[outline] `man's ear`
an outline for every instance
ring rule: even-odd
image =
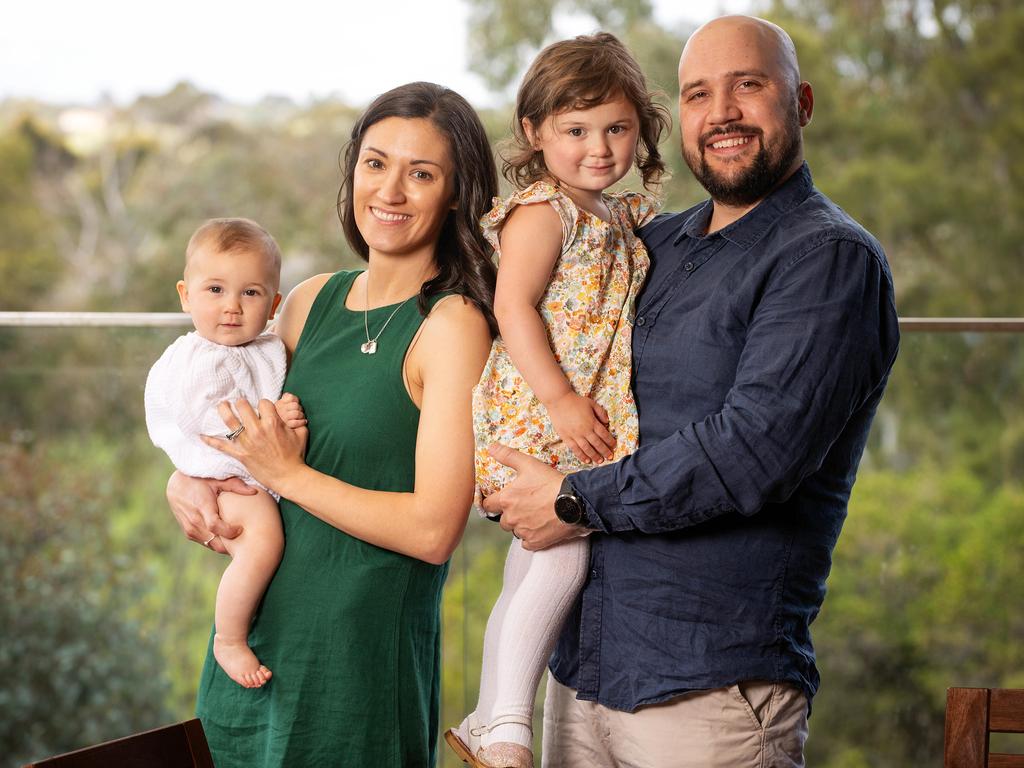
[[[801,127],[808,125],[811,120],[813,109],[814,100],[812,88],[809,82],[803,81],[798,87],[798,115]]]

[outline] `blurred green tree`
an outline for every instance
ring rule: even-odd
[[[546,42],[554,27],[558,14],[580,14],[593,20],[595,26],[612,31],[627,29],[639,20],[650,18],[652,10],[650,0],[539,0],[525,4],[514,0],[470,0],[470,18],[467,38],[469,50],[469,67],[481,75],[490,86],[504,89],[521,73],[525,62]]]
[[[948,686],[1017,687],[1024,685],[1024,620],[1018,611],[1024,582],[1024,565],[1016,554],[1024,543],[1021,523],[1024,495],[1020,486],[1004,485],[995,490],[965,469],[923,467],[909,473],[877,472],[865,474],[856,486],[844,532],[836,549],[828,596],[820,622],[814,625],[816,646],[825,683],[814,707],[807,753],[808,764],[830,768],[859,765],[884,766],[938,765],[941,761],[945,690]]]
[[[144,590],[145,579],[130,551],[114,543],[110,513],[122,484],[114,454],[97,441],[84,444],[34,449],[8,444],[0,445],[0,577],[0,707],[0,755],[16,764],[149,728],[172,719],[165,704],[168,689],[165,663],[156,634],[146,633],[132,615],[132,606]]]
[[[901,2],[894,0],[850,3],[839,0],[778,0],[769,6],[770,16],[794,34],[805,75],[817,86],[815,116],[808,133],[808,154],[820,186],[854,214],[883,241],[893,262],[903,315],[1014,316],[1021,310],[1016,287],[1024,283],[1024,157],[1013,149],[1024,137],[1024,84],[1014,74],[1024,63],[1024,5],[996,0]]]
[[[37,169],[41,154],[45,151],[46,139],[29,119],[18,127],[0,133],[0,216],[0,274],[0,311],[35,310],[39,301],[50,294],[61,277],[64,267],[50,233],[48,217],[35,202],[35,186],[38,180]]]

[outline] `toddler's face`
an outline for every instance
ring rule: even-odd
[[[183,311],[190,313],[197,332],[203,337],[216,343],[232,346],[248,343],[261,333],[282,299],[277,290],[278,278],[269,259],[254,251],[219,252],[208,247],[200,247],[192,256],[186,268],[185,276],[177,285]]]
[[[536,131],[528,122],[523,125],[534,147],[542,152],[547,170],[560,182],[561,186],[573,199],[593,197],[618,181],[629,171],[635,159],[639,130],[639,121],[636,110],[631,102],[621,96],[591,108],[567,110],[548,117]]]

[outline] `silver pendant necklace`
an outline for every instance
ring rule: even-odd
[[[413,297],[411,296],[397,306],[388,317],[378,333],[371,339],[368,328],[368,304],[369,306],[368,291],[369,275],[367,274],[365,285],[364,328],[366,335],[366,342],[360,345],[360,349],[363,354],[371,355],[376,353],[377,349],[377,342],[389,323],[403,306]]]

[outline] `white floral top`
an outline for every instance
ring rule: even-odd
[[[657,201],[646,195],[629,192],[603,195],[612,218],[607,222],[578,207],[555,186],[547,182],[537,182],[503,200],[495,198],[493,209],[481,219],[481,228],[500,258],[499,231],[516,205],[550,203],[558,213],[563,227],[563,245],[548,286],[537,306],[555,356],[577,394],[592,397],[608,411],[610,430],[616,439],[615,460],[631,453],[638,445],[638,421],[631,389],[631,332],[635,299],[648,271],[649,257],[635,231],[657,213]],[[477,502],[509,482],[516,474],[488,457],[487,446],[497,441],[536,457],[567,473],[584,466],[558,437],[543,406],[513,364],[500,337],[494,341],[485,369],[473,394]]]

